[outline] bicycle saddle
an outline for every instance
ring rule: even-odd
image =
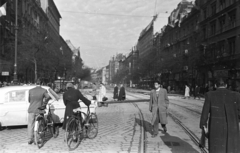
[[[45,110],[47,108],[45,106],[41,106],[37,108],[40,110]]]
[[[79,107],[75,109],[73,109],[73,111],[74,113],[81,112],[81,108]]]

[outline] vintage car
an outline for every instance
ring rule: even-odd
[[[23,125],[27,125],[28,116],[28,112],[29,102],[28,103],[29,90],[37,86],[8,86],[6,87],[0,88],[0,129],[2,125],[3,126],[12,126]],[[65,110],[65,106],[63,102],[62,96],[55,93],[50,87],[46,86],[42,86],[43,88],[47,90],[49,95],[50,95],[51,99],[48,103],[52,103],[54,109],[55,109],[54,113],[59,116],[60,120],[63,121],[64,114]],[[86,113],[87,111],[87,106],[79,100],[82,111]],[[96,109],[97,104],[94,103],[90,105],[90,110],[91,112],[95,112],[95,107]],[[46,111],[48,110],[47,108]]]

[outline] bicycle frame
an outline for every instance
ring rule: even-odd
[[[91,113],[90,114],[90,109],[88,105],[88,107],[87,114],[81,111],[77,111],[76,113],[73,113],[72,118],[76,119],[76,120],[80,121],[81,127],[82,129],[84,125],[89,118],[89,117]],[[83,118],[83,114],[84,116],[86,118]]]
[[[44,131],[46,131],[48,127],[48,126],[52,124],[53,127],[55,126],[54,122],[52,118],[52,114],[50,109],[50,105],[49,104],[48,112],[45,118],[44,113],[40,113],[36,115],[35,122],[34,131],[37,131],[37,126],[40,120],[43,120],[44,124]],[[51,119],[53,123],[48,123]],[[52,128],[54,129],[56,128],[54,128]]]

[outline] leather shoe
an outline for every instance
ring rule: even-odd
[[[166,131],[167,133],[167,128],[165,127],[163,127],[165,133]]]
[[[30,146],[34,141],[33,140],[29,140],[28,143]]]

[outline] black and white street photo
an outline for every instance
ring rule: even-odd
[[[240,153],[240,0],[0,0],[0,153]]]

